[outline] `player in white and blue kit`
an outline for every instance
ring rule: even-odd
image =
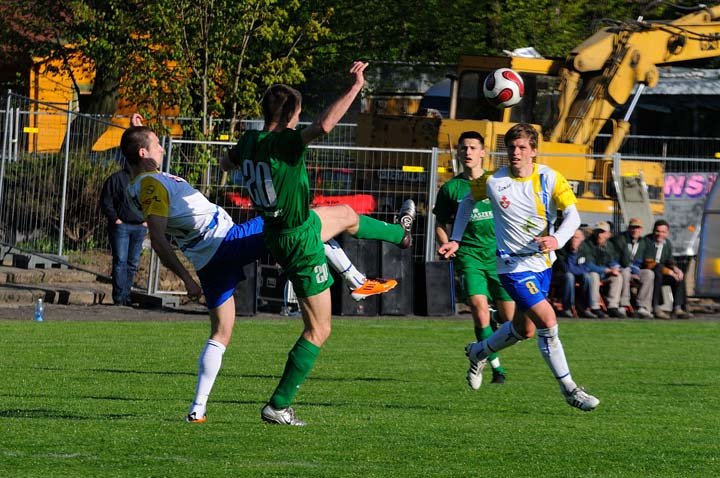
[[[599,400],[586,392],[573,381],[558,333],[558,325],[554,310],[547,300],[555,251],[564,245],[580,225],[580,218],[576,206],[577,200],[566,179],[551,168],[533,162],[537,155],[538,133],[531,125],[521,123],[512,127],[504,136],[510,165],[471,182],[471,192],[459,206],[451,241],[439,248],[440,255],[451,257],[457,249],[474,202],[489,198],[492,205],[497,243],[497,270],[503,286],[516,303],[516,314],[512,321],[506,322],[488,339],[467,345],[466,353],[472,365],[484,366],[488,355],[532,336],[536,328],[540,352],[559,383],[562,394],[570,405],[585,411],[591,411],[597,407]],[[557,210],[563,210],[563,221],[558,229],[554,230]]]

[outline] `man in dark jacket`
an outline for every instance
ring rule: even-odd
[[[557,251],[557,259],[554,265],[553,276],[557,278],[563,309],[557,316],[570,318],[574,316],[573,311],[575,304],[575,284],[579,285],[581,297],[579,301],[582,305],[580,317],[593,318],[597,317],[590,309],[591,297],[590,293],[591,279],[586,257],[578,253],[585,238],[583,231],[578,229],[565,246]]]
[[[684,275],[673,259],[672,244],[668,238],[669,232],[669,225],[667,221],[661,219],[656,221],[653,227],[653,233],[645,237],[646,242],[642,266],[640,273],[641,279],[644,275],[647,281],[651,277],[654,281],[651,305],[647,300],[640,306],[647,307],[652,306],[654,316],[659,319],[671,319],[670,315],[659,307],[662,302],[662,285],[668,285],[672,288],[673,302],[673,310],[672,317],[685,319],[691,316],[684,310],[686,297]]]
[[[631,298],[631,281],[634,280],[640,284],[637,293],[637,302],[641,304],[650,302],[653,291],[654,277],[640,274],[647,243],[643,236],[643,224],[640,218],[631,218],[626,231],[612,238],[617,249],[622,255],[621,259],[622,271],[624,279],[620,301],[621,305],[629,305]],[[639,306],[635,315],[640,318],[652,318],[650,309]]]
[[[103,186],[100,201],[100,207],[103,213],[107,217],[109,237],[112,254],[112,298],[115,305],[131,305],[130,292],[137,271],[143,243],[147,230],[143,218],[138,215],[130,208],[126,194],[126,190],[130,179],[130,174],[126,167],[108,177]]]
[[[600,221],[594,226],[592,236],[581,245],[581,254],[588,258],[587,265],[594,283],[591,287],[592,301],[591,305],[593,313],[602,319],[610,314],[615,317],[626,317],[625,309],[620,307],[620,298],[624,279],[621,269],[621,254],[610,240],[612,234],[610,226],[606,221]],[[608,284],[607,303],[607,314],[600,307],[600,281],[604,281]]]

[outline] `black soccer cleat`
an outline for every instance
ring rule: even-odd
[[[406,249],[412,246],[413,241],[412,236],[412,228],[416,215],[416,207],[414,202],[412,199],[408,199],[403,202],[399,212],[398,223],[404,228],[404,235],[401,241],[398,245],[401,249]]]

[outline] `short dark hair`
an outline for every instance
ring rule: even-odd
[[[269,87],[265,93],[262,100],[262,108],[265,123],[285,123],[289,121],[302,102],[302,96],[299,91],[287,85],[281,84],[276,84]]]
[[[466,131],[462,133],[461,134],[458,140],[458,144],[461,144],[464,139],[477,139],[480,143],[481,147],[485,148],[484,147],[485,145],[483,136],[478,132],[476,131]]]
[[[149,135],[153,133],[152,129],[146,126],[130,126],[122,135],[120,143],[121,150],[129,165],[136,165],[140,163],[139,151],[142,147],[146,149],[150,147]]]
[[[670,228],[669,224],[666,220],[662,219],[657,219],[659,220],[656,220],[653,226],[653,231],[659,226],[664,226],[668,227],[668,230]]]
[[[538,132],[532,125],[525,123],[517,123],[507,131],[504,137],[505,146],[510,147],[515,140],[519,138],[527,138],[531,147],[537,150],[538,140]]]

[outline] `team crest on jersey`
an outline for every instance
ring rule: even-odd
[[[504,195],[502,196],[501,197],[499,203],[501,207],[505,209],[509,207],[510,203],[510,201],[508,197]]]

